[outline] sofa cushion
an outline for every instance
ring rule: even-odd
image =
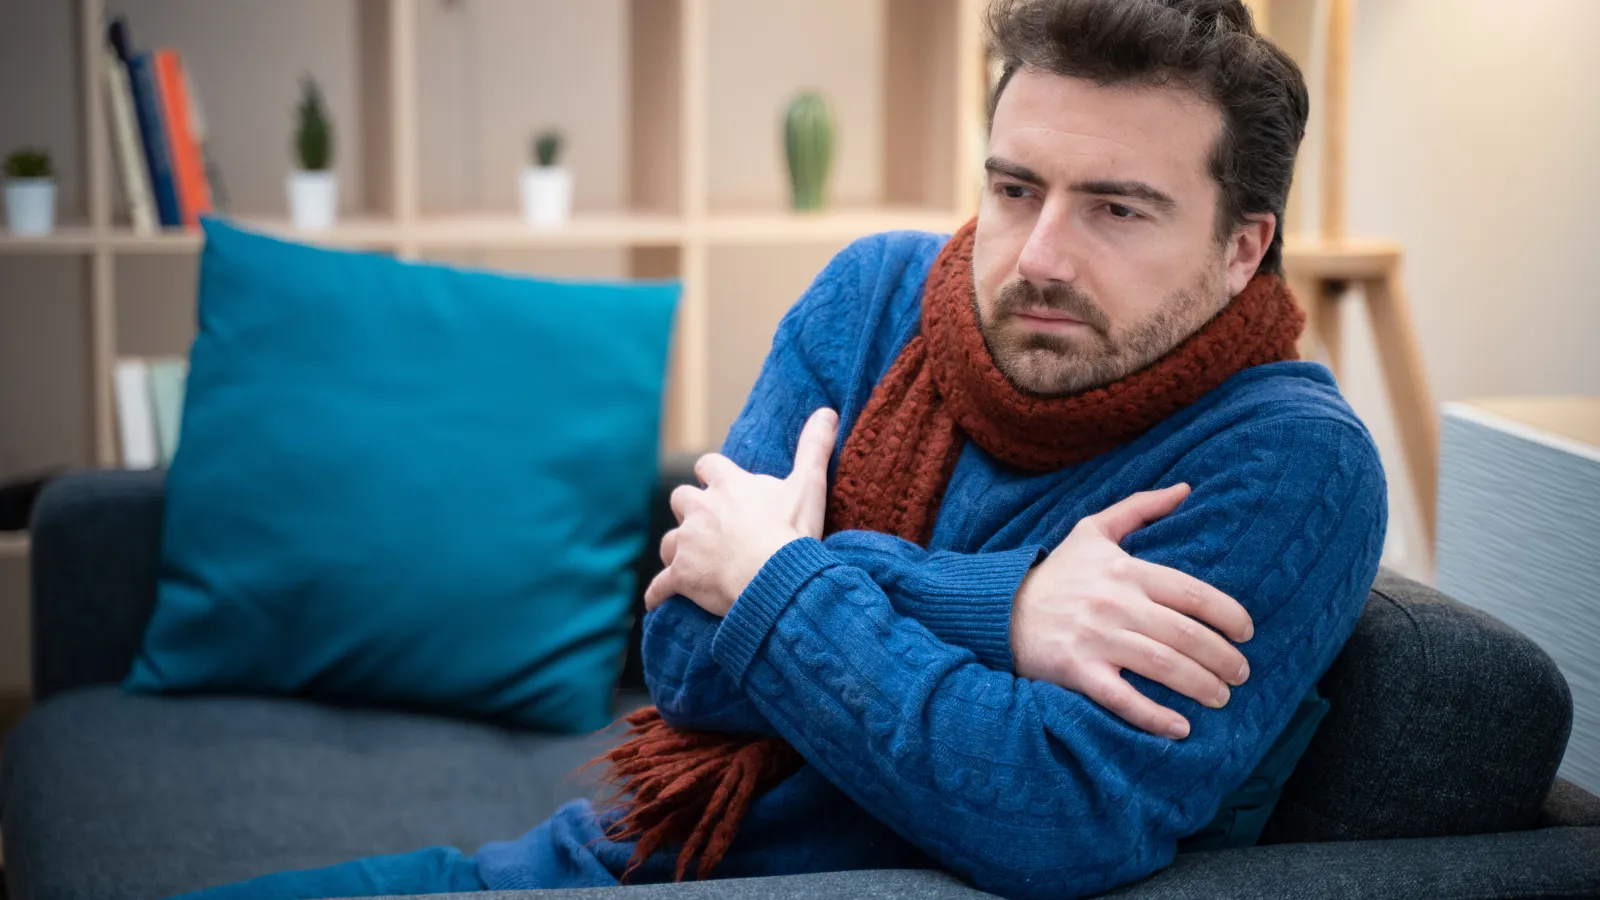
[[[601,727],[624,659],[634,590],[631,565],[645,544],[660,432],[661,398],[677,284],[543,280],[287,243],[208,220],[200,265],[199,331],[193,347],[179,449],[168,474],[157,607],[126,685],[140,691],[274,693],[503,718],[576,733]]]
[[[156,898],[278,871],[321,866],[369,855],[402,852],[442,843],[472,854],[483,842],[522,835],[575,795],[593,795],[595,784],[575,771],[617,737],[611,731],[576,737],[515,730],[489,724],[268,698],[132,696],[108,685],[65,692],[36,709],[7,740],[0,778],[0,824],[14,900],[89,900],[93,898]],[[645,701],[640,695],[623,694],[618,706],[629,709]]]

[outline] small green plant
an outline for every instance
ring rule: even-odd
[[[310,75],[304,75],[301,80],[301,97],[298,109],[298,125],[295,142],[300,168],[305,171],[324,171],[331,168],[333,153],[333,126],[327,114],[318,85]]]
[[[51,178],[53,173],[49,152],[42,149],[22,148],[11,153],[6,159],[4,165],[4,175],[10,179],[32,179]]]
[[[562,133],[555,129],[547,129],[536,136],[533,142],[533,154],[538,166],[543,167],[552,167],[557,165],[563,148],[564,140]]]

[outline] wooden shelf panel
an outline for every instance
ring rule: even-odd
[[[240,227],[296,242],[341,247],[372,249],[393,249],[401,243],[402,232],[393,221],[377,217],[342,217],[331,229],[310,231],[297,229],[285,220],[270,218],[238,217],[234,221]],[[200,245],[196,235],[196,246]]]
[[[713,213],[704,224],[702,234],[708,242],[719,245],[792,243],[849,241],[879,232],[908,229],[947,233],[959,228],[967,218],[952,212],[910,208],[882,208],[878,209],[844,209],[813,213],[778,212],[766,213]]]
[[[20,237],[5,231],[0,231],[0,254],[29,255],[48,255],[86,253],[96,248],[99,244],[96,231],[86,226],[62,226],[50,235],[39,237]]]
[[[166,228],[154,234],[140,234],[127,227],[116,227],[106,230],[76,226],[61,228],[49,236],[38,238],[24,238],[0,234],[0,253],[21,254],[55,254],[88,253],[103,249],[119,254],[193,253],[201,247],[203,235],[197,230]],[[235,220],[240,227],[299,242],[356,247],[391,247],[399,243],[399,230],[392,224],[379,219],[354,218],[343,221],[327,231],[299,231],[282,219],[240,218]]]
[[[235,220],[241,227],[297,242],[343,247],[393,249],[409,243],[423,250],[565,247],[678,247],[695,238],[716,245],[803,243],[847,241],[879,232],[906,229],[948,233],[959,227],[966,218],[950,212],[910,208],[873,208],[800,213],[782,211],[715,213],[695,224],[670,214],[624,213],[580,214],[564,225],[545,228],[531,226],[515,215],[471,214],[433,216],[408,227],[379,218],[349,218],[324,231],[301,231],[280,219],[246,217]],[[191,253],[201,248],[201,232],[167,228],[156,234],[138,234],[127,228],[97,230],[85,227],[69,227],[43,238],[19,238],[0,234],[0,254],[82,254],[104,249],[117,254]]]
[[[473,249],[605,246],[669,247],[680,245],[687,237],[683,219],[668,214],[624,213],[575,214],[569,222],[559,226],[537,228],[515,215],[470,214],[433,216],[422,221],[408,232],[421,249]]]

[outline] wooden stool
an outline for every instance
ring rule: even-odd
[[[1342,357],[1340,303],[1351,289],[1359,287],[1364,293],[1381,370],[1399,431],[1427,545],[1431,555],[1436,535],[1436,504],[1439,427],[1410,312],[1400,279],[1401,251],[1397,244],[1374,241],[1334,241],[1298,240],[1291,236],[1285,241],[1284,264],[1289,286],[1307,312],[1308,324],[1301,341],[1301,356],[1311,359],[1319,342],[1337,379],[1341,375]]]

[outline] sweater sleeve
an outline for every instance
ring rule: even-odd
[[[806,418],[823,405],[838,408],[846,388],[846,375],[835,372],[850,365],[851,347],[840,340],[864,304],[862,268],[871,254],[867,242],[856,242],[834,258],[780,322],[753,389],[724,442],[721,453],[748,471],[782,477],[792,469],[794,449]],[[722,671],[711,655],[711,643],[720,620],[679,595],[645,615],[641,650],[645,680],[652,699],[666,722],[676,727],[707,731],[772,733],[772,729]]]
[[[1143,678],[1128,676],[1139,690],[1191,719],[1191,736],[1178,742],[1137,731],[1079,694],[977,664],[971,653],[942,642],[924,625],[899,613],[873,578],[815,540],[800,538],[773,555],[718,627],[713,654],[765,719],[829,780],[880,820],[980,888],[1009,897],[1079,897],[1130,882],[1172,862],[1177,840],[1210,820],[1223,796],[1246,777],[1350,634],[1377,568],[1386,516],[1384,479],[1366,432],[1344,421],[1297,419],[1232,429],[1188,455],[1162,482],[1188,481],[1195,490],[1178,510],[1132,536],[1125,545],[1135,556],[1187,571],[1241,600],[1256,621],[1256,636],[1242,647],[1254,673],[1222,710],[1208,709]]]
[[[864,302],[886,289],[872,282],[883,239],[877,236],[852,245],[834,259],[781,322],[757,382],[723,446],[723,453],[746,470],[783,478],[792,468],[794,451],[804,422],[818,407],[830,406],[844,413],[867,398],[850,396],[856,369],[869,354],[861,342],[864,334],[883,327],[866,314],[886,304]],[[825,542],[831,551],[877,580],[903,614],[919,619],[944,640],[971,651],[982,663],[1009,671],[1011,664],[1009,633],[1011,601],[1025,574],[1044,552],[1039,546],[985,554],[930,553],[914,543],[872,532],[848,531],[830,535]],[[642,648],[646,683],[665,720],[678,727],[712,731],[774,732],[717,664],[710,649],[720,620],[677,596],[646,616]]]

